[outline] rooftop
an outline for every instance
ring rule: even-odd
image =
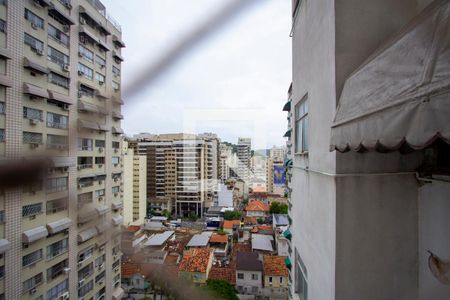
[[[289,225],[289,220],[287,215],[285,214],[274,214],[273,217],[273,224],[276,226],[284,226]]]
[[[121,275],[123,278],[127,278],[139,273],[140,273],[141,270],[139,264],[130,262],[123,262],[121,266]]]
[[[208,264],[211,258],[213,252],[213,248],[195,248],[187,251],[184,255],[182,260],[179,265],[179,271],[186,272],[196,272],[205,273],[207,270]]]
[[[285,256],[274,256],[264,255],[264,259],[263,263],[264,267],[264,272],[265,276],[283,276],[287,277],[288,275],[288,270],[285,264]]]
[[[252,200],[254,201],[250,201],[248,205],[246,206],[245,210],[248,211],[261,211],[268,212],[269,210],[269,205],[258,200]]]
[[[251,240],[252,246],[252,250],[272,251],[274,251],[272,243],[273,239],[273,237],[269,235],[259,234],[252,234],[252,238]]]
[[[234,224],[235,225],[240,226],[240,220],[225,220],[223,223],[223,228],[226,229],[233,229]]]
[[[190,240],[187,245],[189,247],[206,247],[212,234],[212,232],[202,232],[204,233],[194,235]]]
[[[164,232],[152,235],[144,244],[146,246],[161,246],[170,238],[175,234],[175,231],[166,231]]]
[[[237,270],[256,271],[262,271],[263,267],[262,262],[257,258],[259,257],[258,253],[252,252],[238,252],[237,254],[236,267]]]
[[[236,270],[234,266],[224,267],[213,266],[210,271],[208,278],[208,279],[219,280],[224,280],[233,285],[235,285],[236,281]]]
[[[226,244],[228,241],[228,237],[227,235],[213,234],[210,239],[209,242],[212,243],[221,243]]]
[[[130,225],[129,227],[128,225],[127,231],[134,233],[135,233],[141,229],[141,227],[136,225]]]

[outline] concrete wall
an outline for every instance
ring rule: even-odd
[[[449,237],[450,221],[450,202],[448,196],[450,193],[450,182],[436,182],[424,184],[419,190],[419,246],[418,250],[419,256],[419,300],[445,300],[450,298],[450,285],[445,285],[440,282],[433,276],[428,267],[428,259],[429,255],[428,250],[432,252],[444,260],[450,261],[450,241]]]
[[[258,288],[258,292],[260,292],[262,288],[263,277],[262,272],[258,271],[250,271],[236,270],[236,288],[237,289],[239,293],[252,294],[256,294],[252,292],[252,287],[256,287]],[[244,278],[240,280],[237,276],[240,273],[244,274]],[[252,274],[256,274],[258,276],[257,279],[253,280],[252,278]]]

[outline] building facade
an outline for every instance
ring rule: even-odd
[[[449,43],[448,30],[438,34],[439,28],[448,28],[450,2],[446,1],[307,1],[295,1],[293,3],[292,26],[293,79],[285,109],[288,113],[288,151],[291,161],[287,161],[292,240],[291,248],[290,297],[299,299],[447,299],[450,289],[432,273],[432,263],[436,257],[425,251],[448,256],[450,245],[439,228],[449,227],[449,204],[442,201],[449,193],[448,173],[436,176],[437,169],[449,164],[437,158],[448,150],[448,141],[436,141],[439,134],[448,135],[448,118],[441,115],[443,111],[448,111],[448,105],[439,108],[432,114],[428,114],[430,107],[439,103],[429,93],[426,101],[412,91],[434,90],[435,74],[448,67],[448,46],[435,46]],[[425,176],[420,170],[426,165],[430,172]],[[439,78],[448,84],[448,73]],[[353,118],[340,119],[345,112]],[[444,120],[447,127],[435,124]],[[435,156],[432,163],[425,158]],[[421,63],[433,60],[436,64]]]
[[[238,178],[239,178],[248,184],[250,183],[250,178],[251,174],[250,170],[251,166],[251,139],[249,138],[240,138],[238,139],[237,150],[237,174]]]
[[[123,187],[124,191],[123,194],[123,210],[124,224],[125,226],[134,225],[142,225],[147,214],[147,156],[134,154],[133,149],[128,148],[128,142],[124,141],[123,144]]]
[[[0,1],[0,80],[0,156],[7,160],[44,155],[51,158],[52,164],[44,179],[23,187],[3,189],[0,198],[1,207],[6,218],[1,226],[1,241],[8,244],[2,256],[3,281],[0,288],[0,294],[3,299],[46,299],[91,298],[120,299],[123,293],[120,284],[120,242],[118,236],[122,219],[120,208],[114,209],[114,204],[121,206],[121,190],[121,105],[120,72],[122,59],[120,52],[124,44],[121,40],[121,30],[117,23],[107,16],[105,7],[98,1],[77,0],[67,1],[18,1]]]

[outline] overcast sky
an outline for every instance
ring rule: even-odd
[[[196,46],[151,85],[137,95],[125,100],[123,128],[128,135],[143,132],[157,133],[190,132],[215,132],[223,140],[236,143],[239,136],[252,137],[254,148],[264,148],[284,144],[283,135],[287,127],[286,113],[281,111],[282,107],[286,100],[287,90],[291,81],[290,10],[290,0],[262,0],[238,15],[212,36]],[[123,39],[127,46],[122,53],[124,59],[122,75],[123,85],[132,82],[141,71],[143,66],[155,61],[194,27],[231,0],[102,0],[108,11],[122,26]]]

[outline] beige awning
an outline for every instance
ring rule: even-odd
[[[41,74],[48,74],[49,72],[48,68],[47,68],[29,60],[28,58],[24,57],[23,61],[23,65],[24,67],[35,71]]]
[[[0,48],[0,57],[2,57],[6,59],[11,59],[12,57],[11,51],[8,49],[4,48]]]
[[[98,233],[102,233],[106,231],[109,227],[109,224],[105,222],[103,222],[101,223],[96,225],[96,228]]]
[[[96,236],[97,234],[97,229],[95,228],[90,228],[88,229],[83,231],[79,233],[77,238],[79,243],[85,242],[86,241]]]
[[[96,90],[96,91],[95,95],[99,98],[101,98],[106,99],[110,97],[108,94],[99,90]]]
[[[68,229],[72,224],[72,220],[68,218],[64,218],[57,221],[50,223],[47,224],[47,228],[49,233],[51,234],[55,234],[64,230]]]
[[[51,159],[52,163],[51,167],[54,168],[59,168],[75,166],[76,164],[76,158],[70,157],[52,157]]]
[[[79,128],[82,128],[95,130],[99,130],[99,126],[98,123],[85,120],[78,119],[78,124]]]
[[[102,48],[105,51],[110,51],[110,49],[106,43],[100,39],[98,41],[98,46]]]
[[[122,99],[118,98],[113,96],[112,98],[111,96],[111,100],[116,103],[119,104],[123,105],[124,103]]]
[[[112,133],[115,134],[123,134],[124,132],[121,128],[117,128],[113,126],[112,129]]]
[[[4,239],[0,239],[0,254],[2,254],[9,250],[10,248],[10,242],[8,240]]]
[[[78,103],[78,110],[87,112],[98,113],[99,111],[97,106],[93,104],[79,100]]]
[[[74,25],[75,23],[68,14],[67,14],[62,10],[56,6],[55,5],[51,5],[48,9],[49,15],[52,15],[57,17],[57,19],[63,22],[67,25]]]
[[[110,211],[109,207],[105,205],[99,205],[95,208],[96,210],[98,215],[103,215]]]
[[[93,219],[97,217],[97,212],[95,209],[91,208],[92,209],[86,209],[80,212],[78,212],[77,222],[80,223],[84,223]]]
[[[115,51],[113,51],[113,57],[121,61],[123,61],[124,60],[122,56],[120,54]]]
[[[117,210],[123,208],[123,202],[119,202],[117,203],[112,203],[112,208],[113,210]]]
[[[23,93],[43,98],[49,98],[49,94],[48,91],[39,87],[28,83],[24,83],[23,86]]]
[[[80,5],[79,8],[79,13],[81,14],[86,18],[90,19],[92,23],[93,22],[105,35],[109,35],[111,34],[110,32],[105,25],[100,22],[98,18],[94,18],[84,7]]]
[[[120,287],[118,287],[112,294],[112,300],[119,300],[123,298],[124,296],[124,290]]]
[[[70,105],[73,103],[71,98],[70,97],[50,90],[48,90],[49,95],[49,99],[51,99],[65,103]]]
[[[126,47],[125,43],[117,36],[115,35],[113,35],[113,43],[114,43],[120,47],[122,47],[122,48]]]
[[[13,85],[13,80],[12,80],[5,75],[4,74],[0,74],[0,84],[1,86],[10,87]]]
[[[40,239],[47,237],[48,233],[47,228],[43,226],[41,226],[22,232],[22,242],[25,243],[32,243]]]
[[[97,106],[99,114],[108,115],[108,112],[106,108],[99,106]]]
[[[80,25],[79,28],[79,33],[87,36],[91,39],[96,43],[98,43],[99,40],[97,36],[86,27],[87,26]]]
[[[376,53],[348,78],[344,86],[331,130],[330,150],[347,151],[374,151],[385,152],[399,150],[403,151],[423,149],[439,138],[450,144],[450,42],[450,30],[448,29],[450,17],[450,1],[435,1],[433,5],[412,21],[409,26]]]
[[[123,224],[123,216],[119,215],[118,216],[112,217],[112,221],[115,226],[117,226],[121,224]]]
[[[98,124],[100,130],[103,131],[109,131],[108,127],[104,124]]]
[[[123,115],[115,111],[112,111],[112,117],[116,119],[123,119]]]

